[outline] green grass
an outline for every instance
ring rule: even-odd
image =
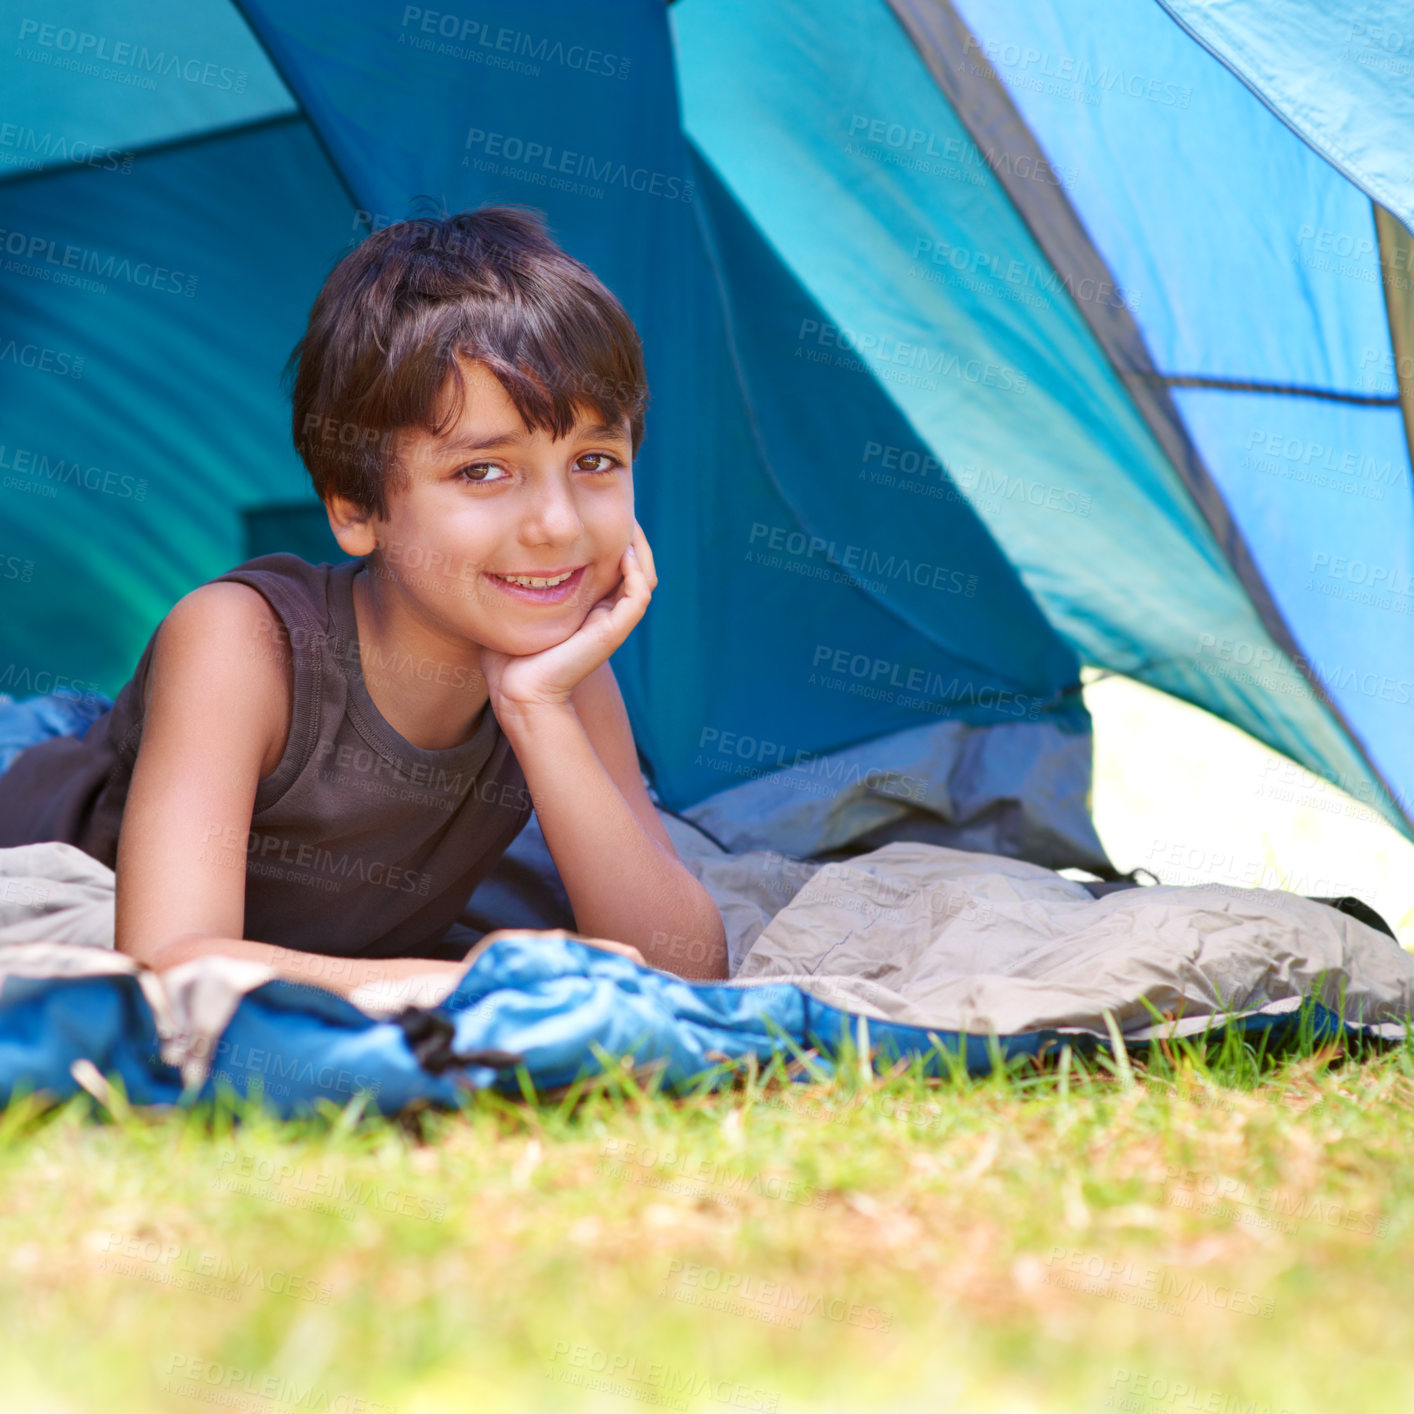
[[[780,1066],[738,1076],[735,1089],[672,1100],[618,1066],[592,1084],[530,1103],[483,1093],[458,1114],[426,1112],[398,1123],[362,1117],[357,1103],[306,1121],[280,1121],[245,1103],[167,1114],[103,1108],[86,1097],[50,1109],[20,1100],[0,1116],[1,1404],[6,1411],[322,1410],[332,1414],[569,1409],[1092,1411],[1407,1410],[1414,1402],[1411,1237],[1414,1233],[1414,1049],[1395,1047],[1357,1057],[1307,1038],[1275,1058],[1232,1035],[1138,1060],[1017,1064],[984,1080],[924,1080],[916,1068],[868,1080],[852,1062],[830,1083],[792,1086]]]

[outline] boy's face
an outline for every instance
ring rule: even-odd
[[[517,657],[560,644],[579,628],[594,603],[615,591],[621,577],[619,563],[635,529],[631,438],[627,417],[618,428],[601,428],[592,410],[585,409],[571,434],[558,441],[542,430],[529,431],[499,381],[480,363],[460,358],[465,390],[461,419],[437,438],[420,427],[399,433],[398,450],[411,484],[390,494],[387,519],[372,521],[383,572],[415,606],[420,616],[453,635]],[[513,582],[528,578],[560,582],[534,585]]]

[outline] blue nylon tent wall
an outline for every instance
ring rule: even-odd
[[[737,762],[702,756],[703,732],[730,732],[800,751],[826,751],[950,715],[1006,723],[1018,701],[1076,734],[1089,725],[1074,689],[1080,658],[1131,673],[1208,708],[1352,789],[1382,799],[1362,747],[1401,793],[1414,774],[1399,692],[1408,616],[1360,607],[1322,555],[1407,572],[1409,472],[1376,264],[1367,255],[1354,278],[1303,265],[1301,229],[1367,232],[1369,205],[1158,8],[1095,24],[1092,7],[1052,1],[960,7],[994,72],[1045,154],[1164,372],[1370,392],[1382,405],[1284,399],[1277,417],[1246,393],[1180,388],[1173,399],[1287,626],[1351,728],[1346,730],[1297,669],[1096,335],[1085,302],[1057,283],[1043,242],[990,166],[911,35],[889,5],[701,0],[481,5],[474,20],[410,6],[63,3],[16,27],[0,69],[22,124],[0,138],[4,300],[0,337],[5,675],[0,691],[40,691],[59,678],[114,692],[173,599],[252,552],[245,511],[311,500],[293,451],[277,375],[327,268],[367,227],[402,218],[419,194],[456,208],[504,198],[542,207],[558,237],[616,290],[643,332],[654,401],[637,477],[640,511],[664,574],[650,616],[615,659],[642,749],[665,802],[682,808],[729,783]],[[1059,99],[1004,57],[1018,34],[1059,56],[1090,55],[1204,95],[1186,108]],[[822,648],[931,674],[924,710],[810,683]],[[1291,441],[1371,462],[1382,498],[1357,498],[1282,474]],[[894,129],[925,134],[929,169],[891,144]]]

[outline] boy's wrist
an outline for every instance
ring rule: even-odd
[[[514,746],[517,741],[569,723],[579,725],[579,718],[573,702],[569,699],[558,703],[498,703],[493,709],[499,724]]]

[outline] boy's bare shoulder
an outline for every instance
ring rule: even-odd
[[[145,704],[150,708],[155,687],[175,690],[190,706],[219,714],[221,729],[237,718],[243,727],[260,731],[264,746],[261,776],[270,774],[282,756],[292,716],[293,658],[284,624],[264,596],[250,586],[226,580],[201,585],[178,600],[159,627],[145,689]],[[219,723],[208,720],[207,729],[216,729]]]

